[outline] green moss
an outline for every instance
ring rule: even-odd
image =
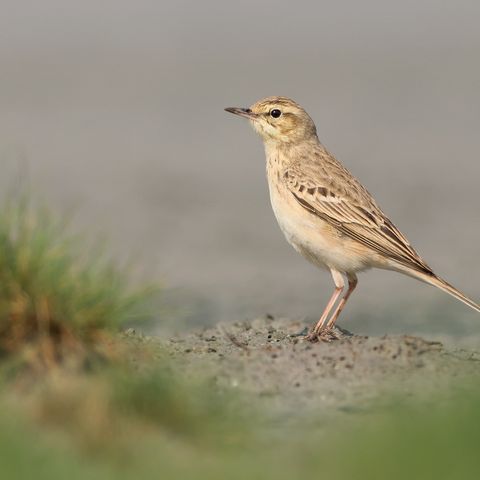
[[[460,479],[465,480],[478,478],[480,463],[478,448],[480,438],[478,405],[480,401],[480,394],[459,394],[452,399],[454,403],[427,408],[404,405],[353,419],[348,416],[341,417],[320,431],[316,430],[315,423],[291,425],[273,435],[251,434],[233,448],[224,441],[238,430],[238,423],[230,423],[228,429],[214,441],[200,442],[193,437],[172,435],[172,430],[159,428],[158,408],[143,410],[142,418],[151,420],[151,429],[130,423],[115,415],[124,428],[122,442],[111,438],[109,442],[97,442],[95,449],[78,449],[73,431],[67,436],[52,433],[51,428],[35,429],[22,423],[15,425],[11,416],[0,415],[0,475],[4,478],[104,478],[129,479],[140,478],[225,479],[245,479],[286,480],[291,478],[344,480],[417,478],[424,480]],[[139,393],[135,400],[128,400],[141,410],[144,404],[143,394]],[[202,421],[215,423],[215,416],[204,415]],[[161,404],[163,397],[160,393],[156,400]],[[166,412],[171,405],[166,403]]]

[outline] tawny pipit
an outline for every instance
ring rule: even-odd
[[[342,164],[337,161],[318,140],[315,124],[305,110],[292,100],[284,97],[270,97],[257,102],[249,108],[225,108],[228,112],[247,118],[263,140],[266,154],[267,172],[271,203],[278,222],[289,243],[308,260],[316,265],[330,270],[335,284],[335,290],[318,322],[308,336],[313,340],[321,336],[328,336],[357,283],[356,273],[373,267],[397,271],[437,287],[480,312],[480,306],[435,274],[413,248],[409,242],[381,210],[371,195]],[[333,311],[345,287],[344,274],[349,286]]]

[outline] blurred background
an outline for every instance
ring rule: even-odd
[[[265,95],[288,95],[303,105],[315,120],[321,141],[367,186],[384,209],[436,271],[478,301],[480,297],[480,219],[478,202],[480,99],[480,3],[466,0],[441,4],[432,0],[395,2],[372,0],[361,2],[208,1],[66,1],[18,2],[3,0],[0,21],[0,160],[2,167],[0,186],[5,192],[17,178],[26,178],[34,191],[61,211],[76,208],[75,225],[106,234],[116,253],[128,259],[133,255],[142,274],[162,280],[168,288],[167,300],[180,325],[233,321],[268,313],[315,320],[332,291],[331,278],[299,257],[281,236],[269,204],[262,144],[246,123],[222,111],[225,106],[248,106]],[[378,271],[360,277],[360,287],[346,309],[341,326],[365,333],[424,332],[467,338],[480,331],[477,314],[444,294],[398,274]]]

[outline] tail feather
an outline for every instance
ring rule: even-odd
[[[475,302],[469,298],[457,289],[441,278],[433,274],[410,270],[407,271],[402,269],[402,273],[405,273],[424,282],[434,286],[449,294],[455,298],[480,313],[480,305]]]

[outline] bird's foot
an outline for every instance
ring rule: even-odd
[[[307,340],[313,343],[320,342],[324,342],[329,343],[335,340],[339,340],[348,336],[352,336],[353,334],[346,330],[342,329],[338,327],[325,327],[320,330],[313,328],[310,331],[306,336]]]
[[[329,343],[340,338],[340,336],[336,333],[334,329],[327,329],[325,328],[318,332],[314,330],[310,332],[306,337],[307,340],[313,343],[322,342]]]

